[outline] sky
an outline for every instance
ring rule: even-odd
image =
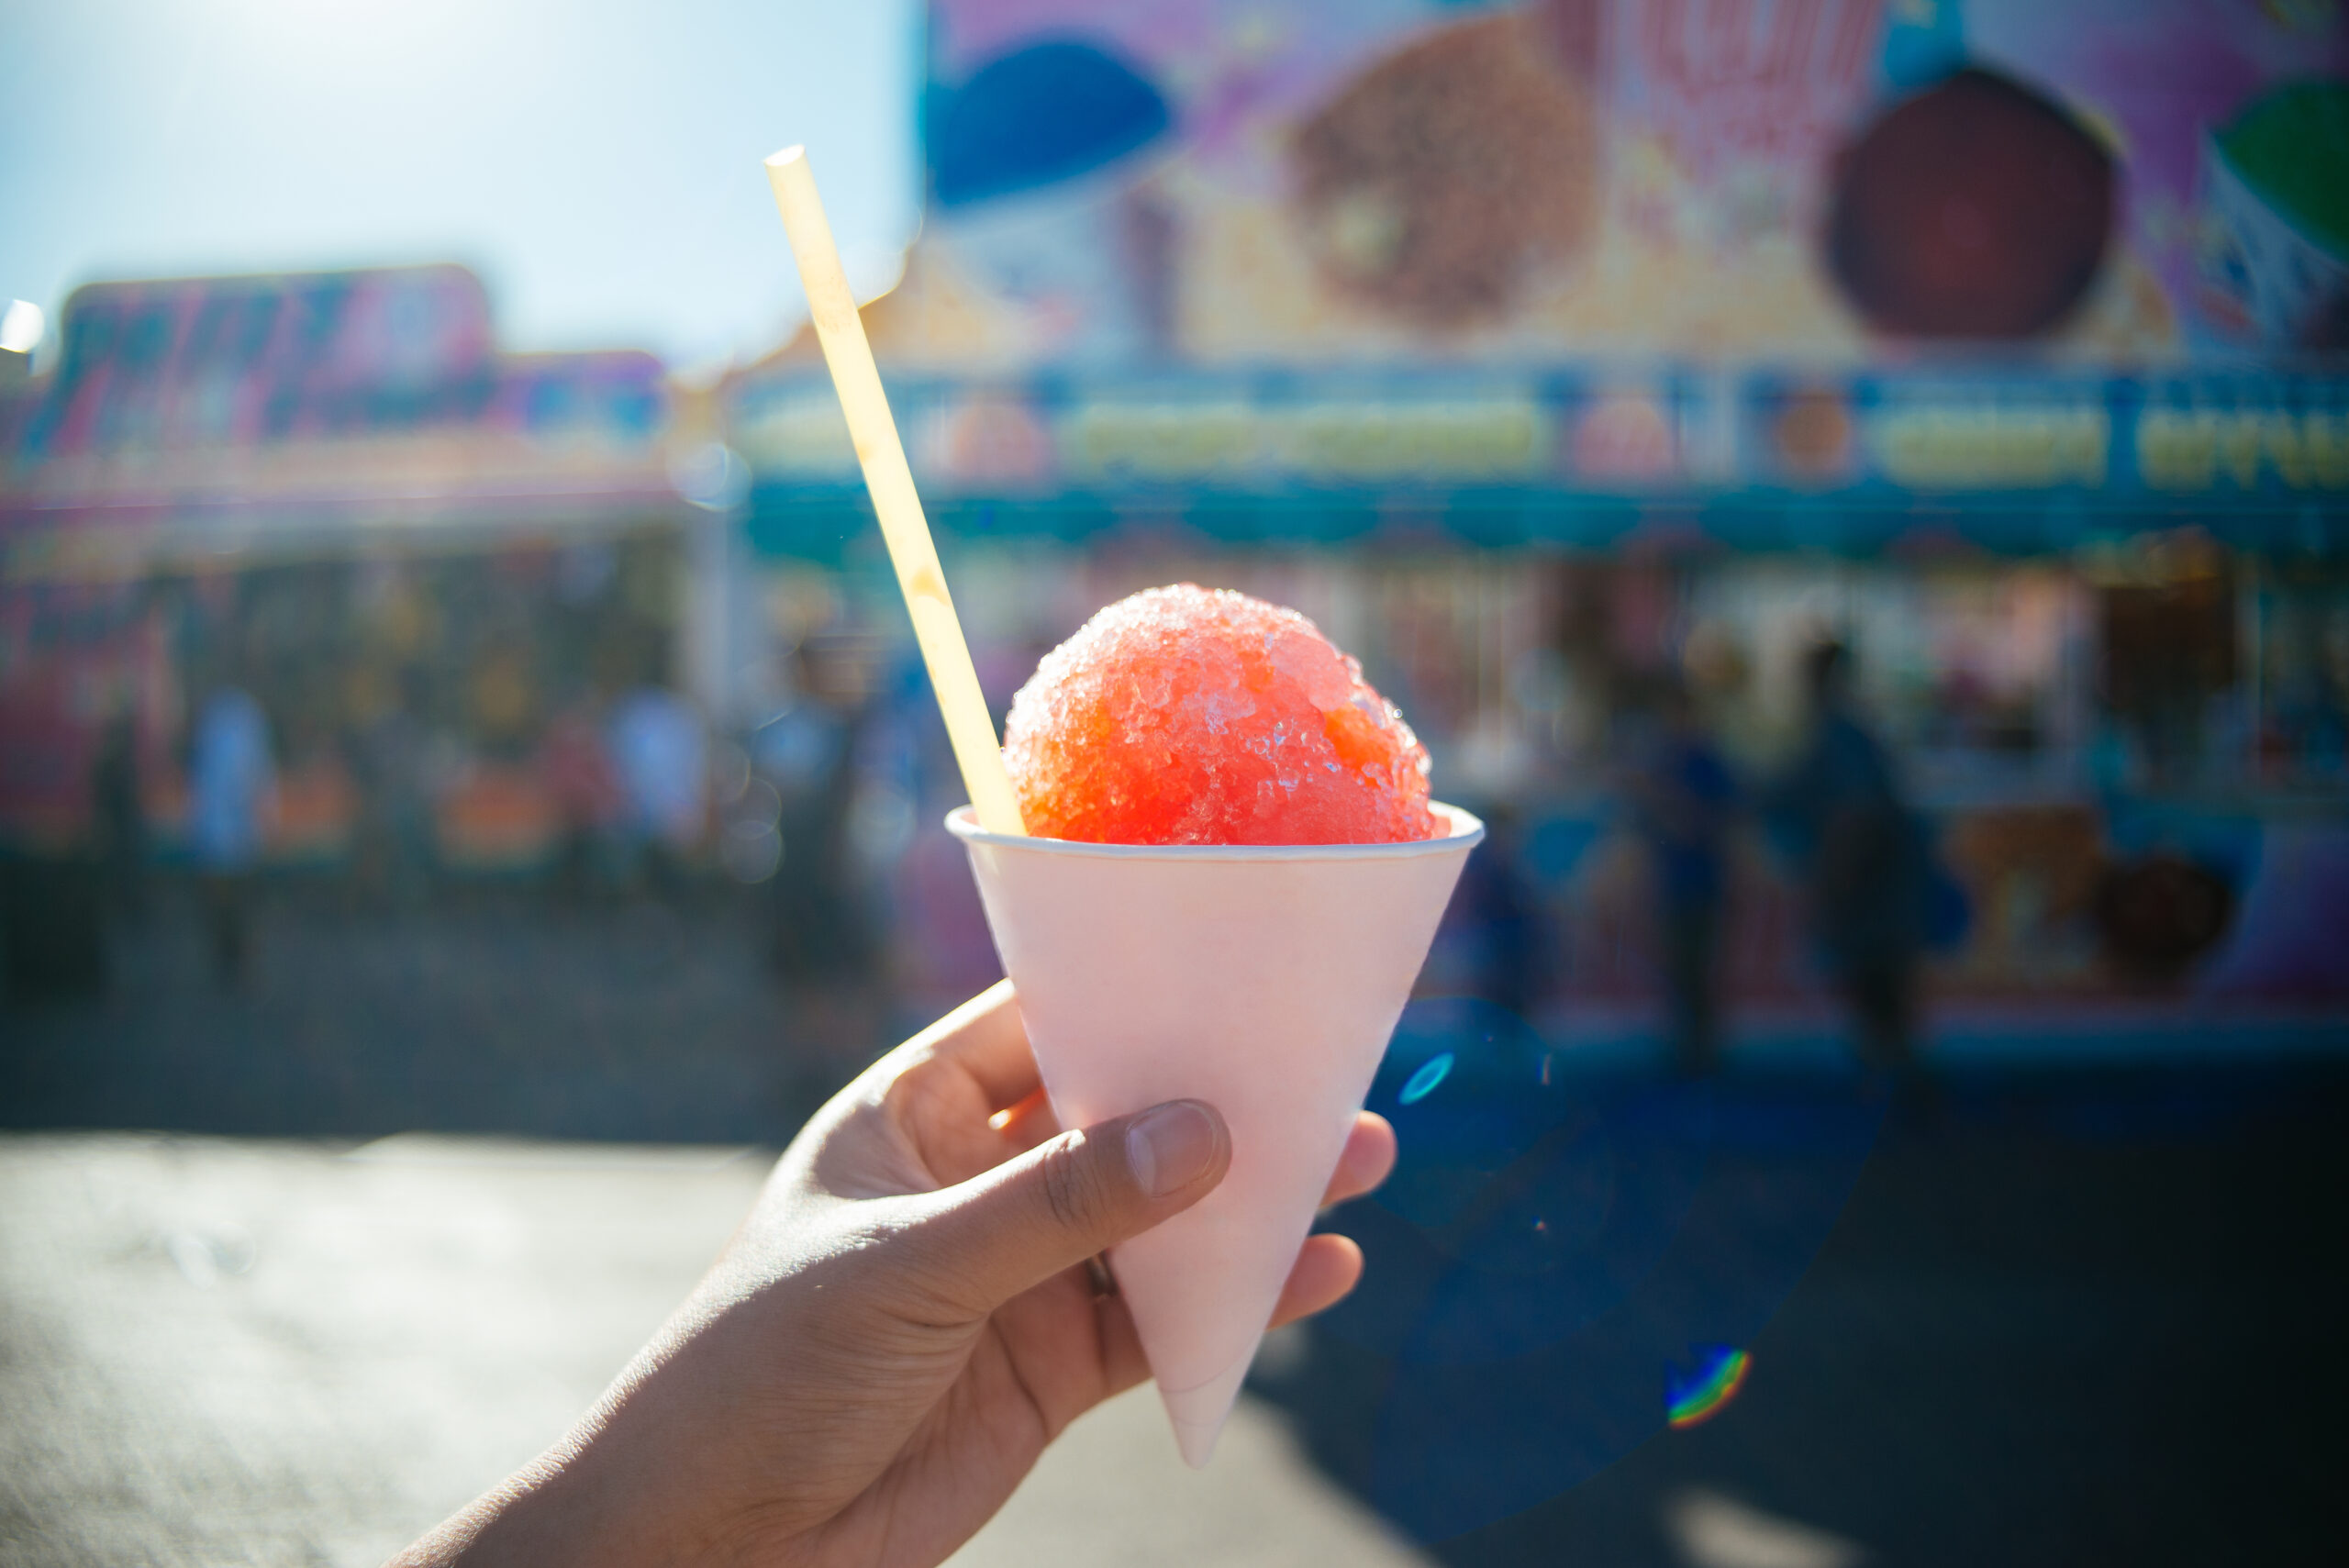
[[[0,0],[0,306],[25,298],[55,318],[72,286],[97,279],[293,270],[450,260],[473,265],[487,282],[508,349],[650,348],[688,374],[771,349],[804,313],[796,276],[760,161],[779,147],[805,141],[852,279],[867,289],[885,285],[918,222],[918,0]]]

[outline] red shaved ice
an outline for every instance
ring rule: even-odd
[[[1037,836],[1102,843],[1279,845],[1375,843],[1433,839],[1446,830],[1429,806],[1428,755],[1397,709],[1364,681],[1358,662],[1341,653],[1300,613],[1234,592],[1183,584],[1141,592],[1105,608],[1046,658],[1015,697],[1007,723],[1005,754],[1029,833]]]

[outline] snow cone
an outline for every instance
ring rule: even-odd
[[[1231,1130],[1232,1162],[1221,1185],[1194,1207],[1114,1249],[1109,1258],[1186,1462],[1206,1463],[1482,824],[1429,798],[1426,753],[1398,714],[1303,616],[1243,595],[1183,585],[1141,593],[1107,608],[1045,660],[1012,705],[1004,751],[1030,838],[983,831],[967,807],[948,819],[968,848],[991,928],[1057,1118],[1079,1127],[1181,1097],[1216,1105]]]

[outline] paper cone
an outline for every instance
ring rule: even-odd
[[[1122,846],[990,835],[963,808],[947,821],[967,845],[998,952],[1011,979],[1050,1100],[1063,1127],[1082,1127],[1179,1097],[1203,1100],[1219,1109],[1231,1132],[1232,1163],[1219,1186],[1194,1207],[1113,1250],[1110,1260],[1186,1462],[1205,1464],[1340,1155],[1481,823],[1455,807],[1437,806],[1452,831],[1440,840],[1362,846]]]

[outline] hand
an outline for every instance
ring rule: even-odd
[[[1212,1107],[1183,1101],[1068,1133],[1052,1120],[1008,983],[995,987],[876,1062],[819,1111],[784,1154],[752,1212],[699,1286],[575,1429],[547,1454],[395,1559],[397,1564],[710,1562],[885,1564],[920,1568],[941,1562],[996,1512],[1053,1438],[1081,1413],[1149,1375],[1123,1302],[1097,1295],[1085,1264],[1103,1250],[1191,1206],[1219,1182],[1230,1162],[1229,1131]],[[1353,1287],[1363,1259],[1351,1240],[1318,1234],[1306,1241],[1275,1312],[1275,1325],[1327,1307]],[[1348,1141],[1326,1201],[1355,1196],[1383,1181],[1396,1158],[1392,1129],[1364,1112]]]

